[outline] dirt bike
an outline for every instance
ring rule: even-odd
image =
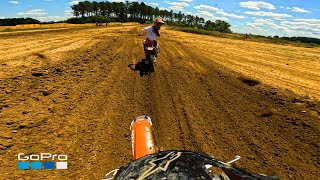
[[[154,64],[156,60],[157,48],[153,46],[149,46],[145,48],[146,61],[145,62],[149,71],[152,72],[154,72]]]
[[[236,156],[235,159],[228,162],[223,162],[206,154],[192,151],[182,150],[156,151],[156,147],[153,138],[151,130],[152,122],[150,117],[144,115],[138,117],[133,120],[130,127],[131,133],[131,138],[133,161],[127,164],[122,166],[118,169],[113,170],[106,175],[102,180],[109,180],[118,179],[122,180],[126,179],[130,180],[133,179],[137,180],[148,179],[197,179],[220,180],[239,180],[243,179],[254,180],[275,180],[279,178],[275,177],[269,177],[265,175],[249,172],[238,168],[232,165],[232,163],[240,159],[240,156]]]

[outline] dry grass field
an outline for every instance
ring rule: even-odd
[[[95,23],[77,24],[60,23],[57,23],[53,24],[25,24],[13,26],[0,26],[0,33],[6,31],[15,31],[38,30],[61,29],[78,28],[85,27],[89,28],[91,27],[95,27],[96,25]],[[124,23],[112,22],[107,24],[109,25],[107,26],[126,26],[137,25],[137,23]],[[103,26],[105,26],[105,23],[103,23]]]
[[[92,26],[96,24],[85,24],[81,25],[75,24],[57,23],[53,24],[25,24],[13,26],[0,26],[0,30],[8,28],[14,29],[18,29],[35,28],[50,28],[67,27],[71,27],[88,26]]]
[[[260,80],[264,83],[277,88],[286,89],[290,90],[302,96],[306,96],[313,99],[320,100],[320,48],[311,48],[297,47],[290,45],[286,46],[268,43],[263,43],[237,40],[233,40],[222,38],[216,38],[207,36],[191,34],[172,31],[168,31],[169,37],[170,38],[180,39],[180,42],[196,52],[200,52],[205,57],[209,58],[214,62],[234,71],[253,78]]]
[[[278,176],[284,179],[317,179],[320,173],[319,145],[320,124],[319,120],[320,80],[320,49],[260,43],[206,36],[174,31],[163,28],[159,40],[159,57],[153,74],[140,77],[138,72],[131,69],[127,65],[139,63],[144,57],[142,47],[143,37],[138,37],[137,33],[143,27],[133,24],[121,24],[110,27],[90,28],[78,29],[72,28],[49,31],[8,32],[0,34],[0,172],[2,179],[101,179],[104,174],[131,160],[130,123],[133,118],[144,113],[152,117],[156,143],[162,150],[179,149],[202,151],[226,162],[239,154],[243,158],[234,164],[255,172]],[[17,170],[17,153],[33,154],[41,152],[62,153],[68,155],[68,169],[63,171],[27,171]]]

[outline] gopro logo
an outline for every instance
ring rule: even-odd
[[[47,170],[58,169],[67,169],[67,162],[59,162],[62,161],[67,161],[68,158],[67,155],[62,154],[56,155],[58,154],[44,153],[27,155],[22,154],[24,153],[19,153],[18,156],[18,169],[21,170],[27,170],[29,169],[34,170],[49,169]],[[55,161],[60,161],[58,162],[53,162]],[[41,161],[45,161],[46,162],[41,162]]]

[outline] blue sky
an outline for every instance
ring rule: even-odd
[[[174,11],[177,12],[181,11],[185,14],[190,14],[200,16],[208,20],[213,20],[220,19],[228,22],[232,25],[231,29],[235,32],[259,34],[263,35],[296,36],[303,36],[320,38],[320,0],[263,0],[259,1],[249,0],[168,0],[164,1],[144,0],[145,3],[151,6]],[[71,5],[84,0],[0,0],[0,18],[25,17],[31,17],[41,21],[62,20],[66,19],[72,16]],[[108,0],[111,2],[124,2],[124,0]],[[99,2],[100,0],[95,0]]]

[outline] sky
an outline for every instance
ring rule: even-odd
[[[232,25],[231,30],[238,33],[249,33],[268,36],[299,36],[320,38],[320,0],[263,0],[259,1],[247,0],[167,0],[163,1],[149,0],[142,0],[148,5],[154,7],[158,7],[162,9],[172,10],[177,13],[180,11],[185,14],[191,14],[195,16],[203,17],[204,19],[213,21],[218,19],[226,21]],[[73,16],[71,8],[72,5],[85,0],[0,0],[0,18],[29,17],[43,21],[52,21],[65,20]],[[126,0],[109,0],[109,2],[123,2]],[[99,2],[103,0],[95,0]],[[135,1],[142,2],[140,0]]]

